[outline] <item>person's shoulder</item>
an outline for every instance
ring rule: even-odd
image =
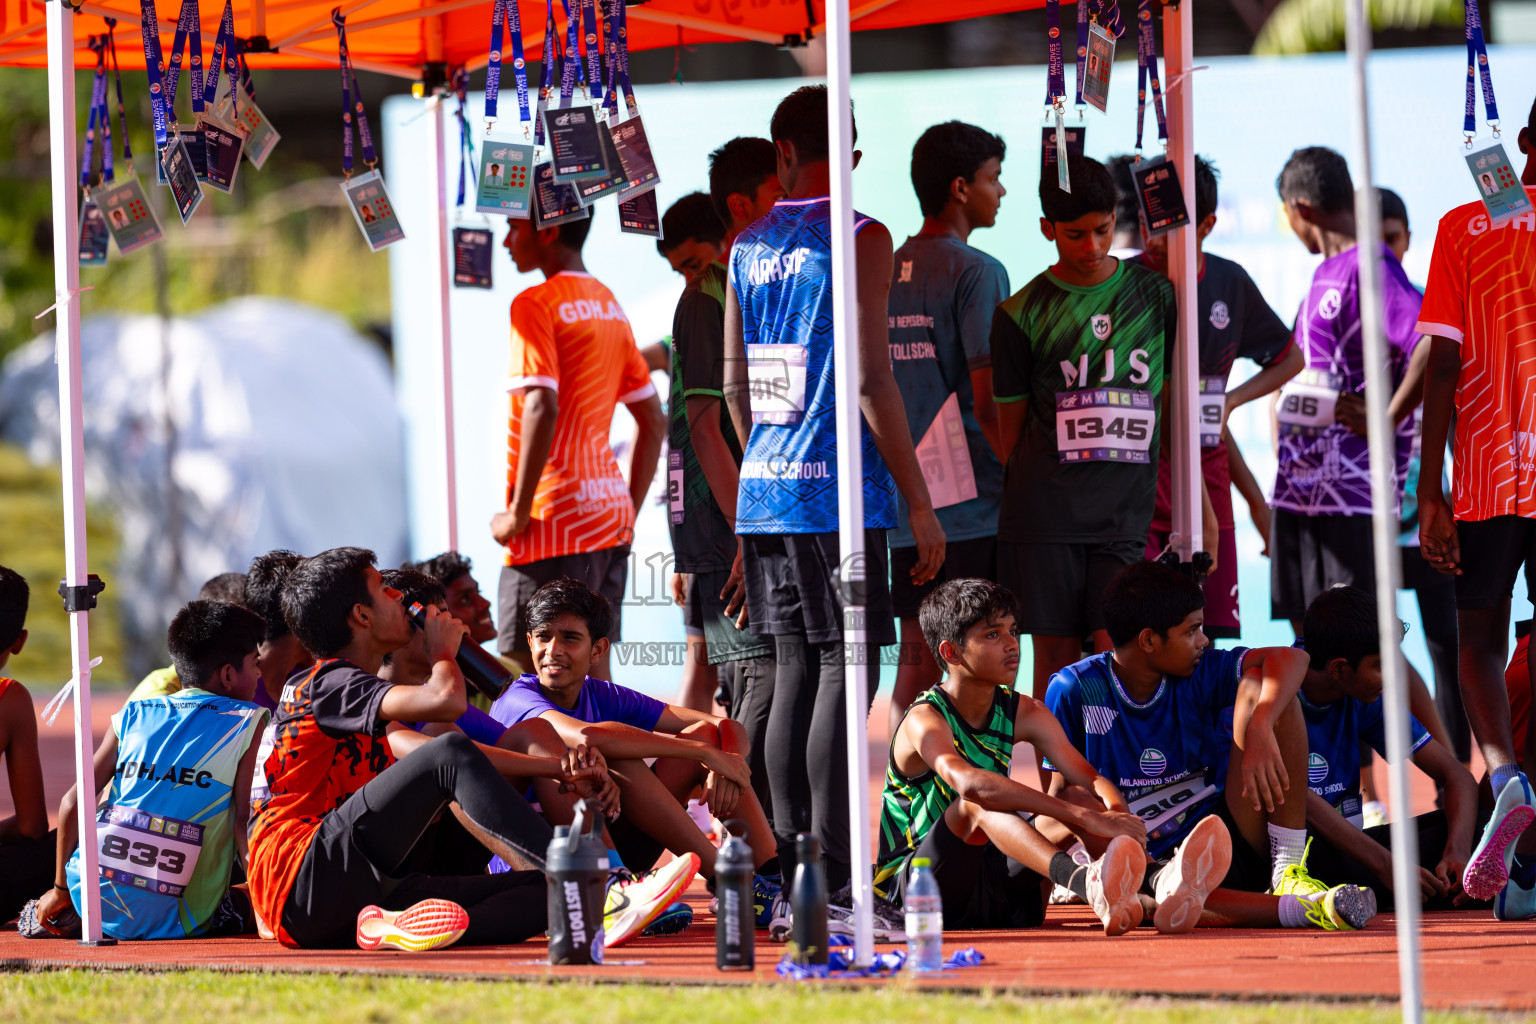
[[[174,665],[149,672],[129,695],[125,703],[164,696],[179,691],[181,687]]]
[[[1205,263],[1205,278],[1220,283],[1230,282],[1235,283],[1243,283],[1252,279],[1243,265],[1234,260],[1206,251],[1204,255]]]
[[[1487,208],[1480,199],[1454,207],[1439,218],[1435,246],[1441,246],[1442,240],[1449,244],[1453,244],[1470,235],[1484,233],[1487,229]],[[1483,219],[1480,230],[1474,230],[1474,223],[1480,215]]]
[[[1106,652],[1082,659],[1059,670],[1052,676],[1048,693],[1058,693],[1064,696],[1071,695],[1088,703],[1103,703],[1109,701],[1111,672],[1110,665],[1111,653]]]
[[[1167,277],[1141,264],[1122,260],[1121,264],[1122,270],[1119,285],[1121,289],[1132,289],[1153,295],[1169,302],[1174,300],[1175,292],[1171,283]]]
[[[358,685],[391,687],[395,685],[345,659],[336,658],[322,661],[317,664],[311,681],[312,693],[317,689],[348,685]]]

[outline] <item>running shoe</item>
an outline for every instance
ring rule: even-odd
[[[753,880],[753,899],[755,918],[755,927],[761,929],[770,927],[773,919],[773,908],[775,900],[782,890],[782,881],[780,876],[768,876],[757,874]]]
[[[1504,783],[1498,794],[1493,813],[1463,874],[1463,890],[1474,900],[1494,900],[1507,885],[1516,841],[1536,817],[1536,813],[1529,784],[1522,773]]]
[[[1118,836],[1110,841],[1104,855],[1088,867],[1086,879],[1087,900],[1103,923],[1105,936],[1119,936],[1137,927],[1144,919],[1144,910],[1138,897],[1146,867],[1146,856],[1139,843],[1127,836]]]
[[[1049,905],[1059,905],[1080,904],[1084,902],[1074,891],[1055,883],[1048,899]],[[1082,843],[1078,841],[1066,851],[1075,863],[1085,868],[1092,865],[1093,861]]]
[[[1272,888],[1271,893],[1275,895],[1294,895],[1304,899],[1310,900],[1329,891],[1329,887],[1309,874],[1306,869],[1306,864],[1313,838],[1308,837],[1301,862],[1296,865],[1289,865],[1284,869],[1280,883]]]
[[[769,910],[769,940],[775,943],[783,943],[788,941],[792,930],[792,915],[790,902],[786,893],[782,890],[772,898]]]
[[[697,874],[700,863],[697,854],[689,853],[639,877],[626,872],[615,872],[607,892],[604,921],[604,946],[611,949],[640,934],[675,903]]]
[[[1499,920],[1512,921],[1536,918],[1536,886],[1529,888],[1523,888],[1512,878],[1500,892],[1494,901],[1493,910],[1494,917]]]
[[[1324,930],[1336,930],[1345,931],[1362,929],[1377,913],[1377,901],[1374,891],[1365,887],[1346,885],[1338,885],[1312,897],[1301,897],[1307,905],[1306,914],[1308,921],[1315,926]]]
[[[878,943],[900,943],[906,941],[905,921],[904,914],[887,901],[871,893],[874,941]],[[828,918],[829,936],[844,936],[851,944],[855,933],[855,917],[851,883],[831,896],[828,902]]]
[[[469,924],[468,913],[457,903],[441,899],[428,899],[417,903],[403,911],[391,912],[372,904],[362,909],[357,918],[356,943],[361,950],[372,950],[386,948],[412,952],[418,952],[451,946],[463,935]]]
[[[1230,833],[1221,819],[1213,815],[1201,820],[1178,847],[1173,857],[1157,876],[1155,887],[1156,908],[1153,922],[1160,934],[1186,934],[1196,928],[1210,891],[1220,885],[1230,867],[1232,848]]]
[[[677,901],[667,907],[648,925],[641,932],[642,938],[675,934],[685,931],[693,922],[693,910],[687,902]]]

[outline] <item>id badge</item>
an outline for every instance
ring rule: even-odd
[[[545,162],[535,167],[533,175],[535,199],[534,218],[535,226],[540,229],[590,217],[588,209],[582,204],[574,186],[556,180],[551,163]]]
[[[79,243],[78,250],[80,266],[101,266],[107,263],[110,235],[105,214],[92,196],[86,195],[82,202],[79,219]]]
[[[1095,21],[1089,25],[1089,32],[1086,63],[1086,75],[1082,94],[1085,103],[1103,112],[1107,112],[1107,99],[1116,44],[1116,40]]]
[[[454,274],[453,282],[456,287],[489,289],[493,288],[492,273],[494,242],[491,229],[456,227],[453,232]]]
[[[1151,440],[1156,421],[1150,392],[1115,387],[1056,393],[1055,418],[1057,444],[1060,463],[1097,462],[1148,463]]]
[[[1226,406],[1226,380],[1224,376],[1214,375],[1200,377],[1199,411],[1200,415],[1200,443],[1202,447],[1215,447],[1221,443],[1222,429]]]
[[[978,491],[963,422],[958,406],[958,395],[952,392],[944,402],[934,420],[917,445],[915,451],[934,508],[948,507],[977,497]]]
[[[747,346],[748,381],[753,423],[758,424],[791,425],[798,423],[804,415],[807,371],[807,353],[805,347],[797,344],[754,344]]]
[[[215,115],[222,121],[237,126],[247,133],[242,154],[257,170],[261,169],[272,151],[280,140],[281,136],[272,126],[255,102],[245,96],[238,105],[238,109],[232,109],[230,97],[226,94],[214,108]]]
[[[109,806],[98,811],[99,872],[119,885],[177,898],[181,897],[193,878],[202,848],[203,825],[155,815],[133,808]]]
[[[1056,164],[1058,189],[1069,194],[1071,190],[1069,171],[1069,156],[1067,148],[1066,133],[1063,114],[1059,109],[1055,115],[1055,122],[1054,131],[1056,151]]]
[[[533,145],[486,138],[481,147],[480,175],[476,193],[475,210],[481,213],[494,214],[526,220],[531,214],[532,172],[534,149]]]
[[[1476,152],[1464,154],[1467,164],[1478,189],[1479,197],[1488,211],[1490,227],[1498,227],[1519,216],[1532,210],[1532,205],[1518,175],[1510,163],[1502,143],[1496,141],[1490,146]]]
[[[619,215],[621,232],[639,234],[662,239],[661,219],[654,187],[619,203]]]
[[[600,140],[605,157],[605,169],[593,177],[579,179],[573,183],[583,204],[589,207],[595,204],[599,199],[625,187],[626,180],[620,167],[620,160],[613,142],[609,125],[599,120],[598,125]]]
[[[1041,164],[1042,172],[1048,171],[1057,161],[1057,146],[1055,125],[1053,120],[1048,124],[1041,127]],[[1064,125],[1065,143],[1068,156],[1082,156],[1084,152],[1086,125]]]
[[[341,186],[359,226],[372,251],[377,251],[405,237],[390,200],[384,180],[376,170],[342,181]]]
[[[594,108],[584,105],[544,110],[544,118],[555,182],[568,182],[589,177],[606,170],[596,114]]]
[[[685,520],[685,511],[684,492],[685,476],[682,451],[670,450],[668,454],[668,501],[670,521],[672,525],[681,525]]]
[[[1343,382],[1341,378],[1322,370],[1304,369],[1281,389],[1277,412],[1280,434],[1314,438],[1327,431],[1335,422],[1334,411]]]
[[[188,153],[191,157],[195,171],[200,174],[204,157],[204,141],[201,131],[194,128],[182,128],[177,131],[185,145]],[[168,187],[162,161],[163,147],[157,147],[156,153],[155,184],[161,187]]]
[[[1189,224],[1189,216],[1181,183],[1175,165],[1163,155],[1143,162],[1132,168],[1139,205],[1148,234],[1152,237]]]
[[[196,166],[190,153],[185,132],[168,138],[167,143],[160,155],[160,165],[167,185],[170,189],[181,221],[185,224],[202,201],[203,194],[199,184]]]
[[[126,255],[163,238],[161,227],[141,184],[135,176],[95,190],[92,198],[105,217],[107,227],[120,253]]]
[[[612,127],[612,136],[626,181],[625,189],[619,196],[621,202],[655,187],[659,182],[659,176],[642,120],[638,114]]]
[[[198,180],[221,192],[229,194],[241,163],[245,141],[244,129],[212,116],[206,116],[199,125],[204,141],[204,164]]]

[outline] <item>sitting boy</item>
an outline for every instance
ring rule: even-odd
[[[277,711],[276,746],[266,765],[270,792],[255,811],[251,832],[251,896],[257,910],[285,946],[431,948],[462,939],[471,943],[519,942],[544,932],[547,922],[543,858],[553,831],[470,740],[458,733],[427,740],[397,763],[384,730],[393,722],[453,722],[466,711],[465,682],[453,658],[467,629],[454,617],[428,608],[424,631],[432,670],[425,685],[401,686],[378,678],[384,655],[408,645],[415,631],[396,593],[385,589],[371,551],[338,547],[302,561],[289,574],[282,597],[285,620],[298,641],[321,659],[311,669],[289,678]],[[449,811],[483,846],[525,869],[501,875],[433,876],[406,870],[415,846],[444,811]],[[602,786],[602,770],[572,764],[570,756],[537,758],[507,753],[526,762],[525,776],[551,777],[592,796]],[[423,903],[428,909],[413,915],[406,909]]]
[[[1309,739],[1307,818],[1313,837],[1308,860],[1312,875],[1329,883],[1347,882],[1372,888],[1382,909],[1393,907],[1393,866],[1388,825],[1363,829],[1360,784],[1362,742],[1386,758],[1381,662],[1376,602],[1365,590],[1341,585],[1318,595],[1306,610],[1302,645],[1312,658],[1299,694]],[[1443,809],[1415,817],[1420,861],[1417,877],[1425,909],[1449,909],[1460,892],[1462,872],[1470,857],[1477,824],[1477,786],[1470,772],[1411,715],[1411,760],[1443,789]],[[1500,897],[1495,916],[1513,911]],[[1532,916],[1536,907],[1529,907],[1517,916]]]
[[[265,628],[258,616],[234,604],[195,599],[179,611],[168,628],[167,644],[180,686],[173,694],[127,701],[94,755],[95,792],[105,791],[105,801],[96,812],[103,934],[118,940],[183,938],[254,930],[247,896],[229,887],[235,859],[246,865],[250,788],[261,732],[270,713],[251,702],[259,683],[255,656]],[[59,807],[56,880],[37,905],[38,924],[59,935],[80,906],[82,886],[76,787],[70,787]]]
[[[685,811],[686,801],[700,786],[712,815],[723,821],[735,818],[744,821],[758,871],[753,894],[761,927],[777,889],[774,836],[751,785],[745,732],[739,722],[668,704],[631,689],[587,675],[606,656],[612,616],[606,599],[579,581],[563,577],[540,586],[526,606],[529,645],[537,675],[524,675],[513,682],[492,707],[492,716],[509,727],[536,717],[551,723],[567,745],[583,744],[602,753],[623,797],[623,813],[608,825],[614,848],[627,867],[646,872],[665,849],[692,864],[713,887],[715,848]]]
[[[1104,589],[1103,611],[1113,650],[1082,660],[1055,674],[1045,701],[1078,751],[1126,794],[1131,810],[1146,822],[1149,856],[1158,862],[1146,876],[1157,928],[1164,933],[1188,932],[1199,924],[1256,927],[1317,927],[1329,930],[1360,928],[1376,914],[1372,890],[1346,886],[1327,887],[1304,873],[1306,800],[1285,797],[1292,783],[1305,777],[1308,750],[1305,724],[1296,695],[1308,663],[1302,652],[1289,648],[1210,650],[1202,630],[1204,595],[1198,584],[1165,565],[1141,561],[1122,570]],[[1070,780],[1057,773],[1050,791],[1064,791]],[[1065,842],[1064,828],[1041,832]],[[1096,843],[1084,842],[1092,856]]]
[[[1037,926],[1043,921],[1042,875],[1068,887],[1092,906],[1109,935],[1121,935],[1141,922],[1144,912],[1138,896],[1145,868],[1145,827],[1112,786],[1079,755],[1044,705],[1011,688],[1018,673],[1020,649],[1014,596],[1002,586],[978,578],[944,581],[923,600],[918,614],[924,637],[947,678],[920,694],[905,712],[892,741],[882,803],[876,893],[897,904],[903,904],[909,864],[918,857],[929,860],[943,898],[944,928],[1016,928]],[[1069,784],[1083,789],[1085,800],[1069,803],[1008,778],[1013,745],[1028,741],[1055,763]],[[1105,844],[1103,856],[1085,869],[1041,835],[1028,817],[1044,813]],[[1088,792],[1097,795],[1104,808],[1089,808]]]
[[[22,575],[0,565],[0,755],[5,760],[13,813],[0,819],[0,923],[12,921],[31,897],[51,880],[55,871],[54,840],[48,829],[46,801],[34,705],[27,688],[2,673],[11,656],[21,652],[29,636],[25,624],[30,590]]]

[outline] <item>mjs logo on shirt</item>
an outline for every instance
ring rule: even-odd
[[[812,255],[812,251],[805,246],[776,255],[764,257],[751,261],[747,273],[748,283],[755,286],[762,285],[793,276],[799,273],[808,257]]]

